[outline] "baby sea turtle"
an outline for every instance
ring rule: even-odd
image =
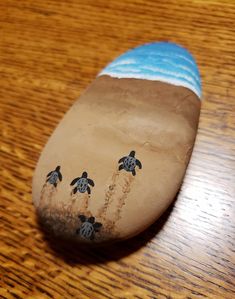
[[[56,169],[48,173],[46,182],[50,183],[51,184],[55,186],[53,187],[57,187],[58,180],[61,181],[62,181],[62,175],[60,171],[60,166],[57,166]]]
[[[91,192],[91,190],[89,186],[90,184],[93,188],[95,186],[94,181],[89,178],[87,172],[83,172],[82,175],[82,177],[75,178],[71,183],[70,185],[73,186],[75,183],[76,185],[76,186],[73,190],[74,195],[78,190],[81,193],[85,193],[87,191],[89,195]]]
[[[138,166],[140,170],[142,167],[142,166],[141,162],[137,159],[135,157],[135,151],[131,151],[129,155],[120,159],[118,162],[123,164],[119,165],[119,170],[121,170],[123,169],[129,172],[133,172],[132,173],[134,177],[136,174],[135,167]]]
[[[79,215],[78,217],[82,223],[81,227],[77,229],[76,233],[80,235],[83,238],[93,240],[95,236],[95,233],[99,231],[102,226],[102,224],[98,222],[95,222],[95,217],[89,217],[89,218],[83,215]]]

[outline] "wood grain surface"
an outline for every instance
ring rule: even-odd
[[[0,73],[1,145],[0,168],[1,173],[0,230],[0,298],[89,298],[93,299],[106,298],[195,298],[230,299],[235,298],[235,136],[235,1],[196,0],[192,1],[90,0],[1,0],[0,5]],[[56,241],[44,234],[37,221],[31,199],[31,181],[35,166],[43,147],[59,120],[101,69],[111,60],[131,47],[154,40],[171,40],[184,45],[194,54],[200,67],[203,84],[203,101],[198,135],[192,159],[179,195],[175,202],[159,221],[146,231],[133,239],[106,248],[84,249]]]

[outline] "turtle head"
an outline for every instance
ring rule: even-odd
[[[131,151],[129,155],[129,156],[134,157],[135,155],[135,151]]]
[[[83,172],[82,174],[82,178],[87,178],[88,176],[87,172]]]
[[[88,220],[88,222],[92,223],[91,224],[95,223],[95,218],[93,217],[89,217]]]
[[[61,171],[60,170],[60,166],[57,166],[55,170],[57,172]]]

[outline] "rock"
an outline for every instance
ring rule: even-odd
[[[138,47],[122,55],[105,68],[68,112],[55,130],[45,147],[38,162],[33,181],[33,201],[40,219],[45,226],[57,236],[89,244],[112,242],[129,238],[139,233],[156,221],[172,202],[182,182],[192,151],[197,130],[200,111],[200,99],[201,89],[198,69],[191,55],[183,48],[171,43],[153,43]]]

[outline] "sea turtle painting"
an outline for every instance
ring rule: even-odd
[[[80,228],[77,229],[76,232],[81,237],[86,239],[93,240],[95,236],[95,233],[99,231],[102,226],[102,224],[98,222],[95,222],[95,217],[89,217],[89,218],[83,215],[79,215],[78,217],[80,220],[82,224],[81,224]]]
[[[70,185],[72,186],[76,184],[75,188],[73,190],[74,195],[78,190],[80,193],[84,193],[87,192],[89,194],[91,193],[91,189],[90,186],[94,187],[94,181],[92,179],[88,178],[88,176],[87,172],[83,172],[81,177],[78,177],[73,180]]]
[[[48,182],[50,184],[54,185],[54,187],[57,187],[58,180],[61,181],[62,181],[62,175],[60,171],[60,166],[57,166],[56,169],[48,173],[47,176],[46,182]]]
[[[135,176],[136,174],[135,167],[138,166],[140,170],[142,167],[142,166],[141,162],[137,159],[135,157],[135,151],[131,151],[129,155],[122,158],[117,162],[119,163],[123,163],[119,165],[119,170],[125,169],[124,170],[128,171],[126,172],[132,172],[132,175]]]

